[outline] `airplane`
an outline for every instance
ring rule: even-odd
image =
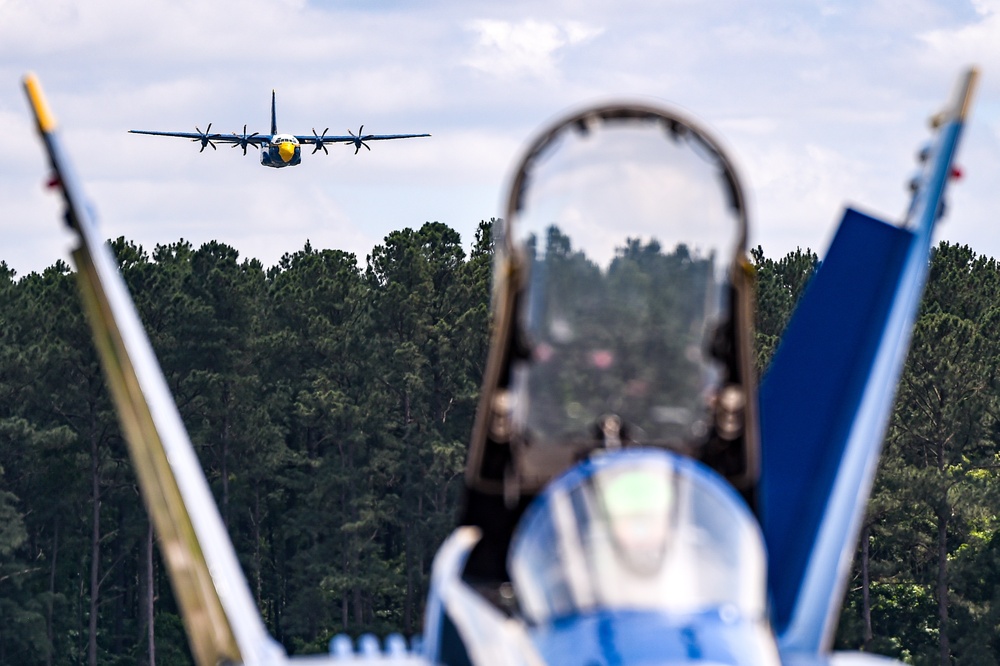
[[[248,134],[246,124],[242,133],[234,132],[230,134],[211,133],[212,122],[208,124],[204,132],[196,126],[196,133],[184,132],[169,132],[145,130],[129,130],[129,133],[185,138],[201,144],[200,153],[210,146],[213,150],[217,150],[216,143],[231,144],[233,148],[242,147],[245,157],[249,146],[259,149],[261,166],[280,168],[301,164],[301,146],[306,145],[313,145],[313,155],[320,150],[329,155],[327,144],[343,143],[355,145],[355,156],[362,147],[370,151],[369,141],[429,137],[431,134],[394,134],[384,135],[363,133],[364,125],[361,125],[357,134],[349,130],[347,136],[327,136],[328,128],[320,134],[313,128],[312,135],[295,135],[277,132],[275,91],[272,90],[270,134],[263,134],[256,132]]]
[[[78,244],[73,253],[82,300],[197,664],[377,663],[385,666],[587,664],[647,664],[837,666],[899,663],[867,653],[832,652],[832,636],[927,271],[932,231],[944,212],[944,196],[979,72],[971,68],[935,124],[906,215],[895,225],[848,208],[819,270],[801,299],[758,391],[750,357],[752,271],[745,258],[748,218],[741,179],[717,140],[696,122],[665,107],[628,103],[595,105],[566,116],[539,133],[515,168],[502,227],[496,231],[491,344],[467,463],[463,516],[434,559],[423,633],[409,643],[400,635],[331,638],[328,655],[290,656],[269,636],[133,302],[84,199],[37,78],[27,75],[25,88]],[[645,215],[616,250],[607,244],[626,224]]]

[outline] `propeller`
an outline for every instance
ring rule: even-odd
[[[233,143],[232,147],[242,146],[244,157],[247,153],[247,148],[249,144],[256,148],[260,147],[250,141],[260,133],[255,132],[247,136],[247,126],[245,123],[242,135],[232,132],[233,136],[239,140],[237,143]]]
[[[348,133],[353,137],[353,142],[356,147],[355,154],[357,154],[362,146],[370,151],[370,148],[364,141],[368,136],[362,134],[363,130],[363,125],[361,125],[358,134],[356,135],[348,129]]]
[[[316,138],[314,150],[312,151],[313,155],[321,149],[323,150],[325,154],[329,154],[327,149],[325,145],[325,136],[329,129],[327,127],[321,135],[317,135],[315,128],[312,128],[312,132]]]
[[[212,139],[217,139],[222,135],[216,134],[209,134],[212,123],[209,123],[204,133],[196,125],[196,130],[200,136],[199,138],[192,139],[193,141],[201,143],[201,148],[199,152],[203,152],[206,146],[210,145],[215,150],[217,148]]]

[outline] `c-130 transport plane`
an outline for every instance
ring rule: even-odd
[[[130,133],[185,138],[201,143],[201,153],[209,146],[216,150],[216,143],[232,144],[232,148],[242,147],[245,156],[250,145],[260,150],[260,164],[267,167],[280,168],[301,164],[301,145],[313,145],[313,154],[322,149],[324,153],[329,154],[326,144],[343,143],[355,145],[355,155],[363,147],[370,151],[367,141],[428,137],[428,133],[414,134],[363,134],[363,124],[359,129],[358,135],[351,132],[347,136],[327,135],[328,127],[320,135],[313,128],[312,135],[295,135],[277,132],[275,91],[272,91],[270,134],[263,134],[256,132],[248,134],[246,124],[241,134],[234,132],[230,134],[211,133],[211,122],[203,133],[197,126],[197,133],[183,132],[170,132],[146,130],[129,130]]]
[[[24,83],[79,245],[73,254],[82,301],[198,666],[361,663],[389,666],[578,666],[884,666],[898,662],[865,653],[831,651],[839,609],[927,271],[932,232],[944,209],[944,194],[978,74],[970,69],[948,107],[934,117],[935,138],[923,152],[909,210],[898,225],[847,209],[825,258],[797,307],[758,391],[752,362],[752,270],[746,259],[747,211],[739,177],[717,141],[693,121],[665,107],[626,103],[592,106],[562,118],[537,136],[515,169],[502,226],[494,231],[495,274],[491,344],[466,466],[464,507],[458,526],[435,556],[423,635],[409,644],[400,636],[332,637],[328,655],[290,656],[268,633],[140,319],[68,162],[52,115],[33,76]]]

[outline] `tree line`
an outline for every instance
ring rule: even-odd
[[[334,633],[419,633],[433,553],[456,523],[464,460],[488,344],[491,221],[483,221],[467,253],[457,232],[438,222],[390,233],[361,263],[354,254],[305,246],[268,268],[221,243],[159,245],[151,253],[121,238],[111,244],[194,444],[269,630],[292,653],[320,652]],[[191,664],[186,640],[81,311],[71,268],[61,260],[42,272],[19,277],[0,261],[0,664]],[[837,647],[869,649],[917,663],[994,664],[1000,656],[1000,537],[994,537],[1000,494],[996,475],[1000,435],[1000,383],[994,372],[1000,352],[999,266],[964,246],[938,246],[840,622]],[[818,259],[807,249],[772,260],[757,247],[757,360],[762,372]]]

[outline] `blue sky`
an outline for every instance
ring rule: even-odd
[[[1000,197],[1000,0],[816,1],[677,0],[664,2],[565,0],[550,2],[307,2],[300,0],[147,0],[0,0],[0,115],[7,146],[0,164],[0,257],[22,275],[67,258],[70,239],[58,222],[59,202],[41,187],[47,173],[20,88],[20,76],[30,69],[40,75],[107,237],[125,236],[149,249],[161,242],[220,240],[269,265],[306,243],[356,252],[360,260],[391,230],[435,220],[452,225],[468,243],[479,220],[499,215],[509,171],[529,138],[552,118],[585,102],[623,97],[670,104],[702,120],[728,147],[750,191],[753,242],[775,256],[801,246],[823,251],[845,202],[887,219],[898,219],[908,202],[904,184],[915,170],[914,153],[928,135],[926,120],[945,101],[964,66],[978,64],[984,75],[959,159],[967,175],[952,187],[947,218],[937,236],[1000,257],[994,210]],[[226,146],[201,154],[192,142],[126,134],[132,128],[187,131],[213,123],[213,131],[267,131],[271,88],[277,91],[279,130],[300,134],[322,131],[431,132],[431,139],[379,143],[355,156],[347,146],[332,146],[330,156],[308,154],[295,169],[272,170]]]

